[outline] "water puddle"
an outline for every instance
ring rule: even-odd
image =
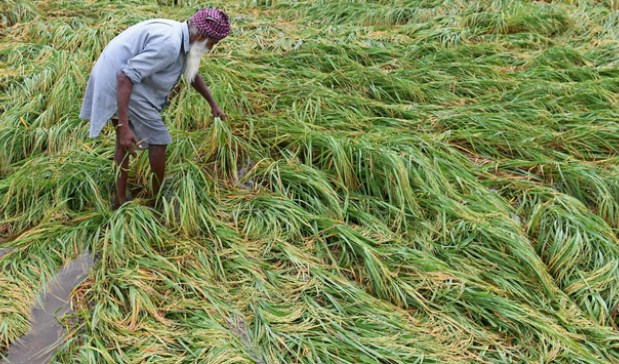
[[[246,158],[244,162],[241,165],[237,166],[237,172],[239,188],[240,187],[248,190],[254,188],[254,183],[253,179],[249,178],[249,179],[243,181],[244,177],[249,173],[256,163],[252,160],[250,158]]]
[[[5,256],[9,254],[9,253],[13,251],[13,249],[7,248],[0,248],[0,259],[1,259]]]
[[[2,248],[2,246],[6,246],[11,241],[7,238],[2,236],[0,236],[0,259],[7,255],[12,251],[15,249],[11,248]],[[8,231],[10,231],[8,227],[8,225],[0,225],[0,234],[4,234]]]
[[[6,358],[0,364],[44,364],[49,362],[55,354],[57,349],[62,343],[66,330],[57,320],[70,311],[69,294],[91,271],[94,257],[88,253],[83,253],[75,259],[68,262],[51,281],[46,290],[36,302],[31,310],[30,329],[27,334],[13,343],[10,347]]]
[[[245,327],[244,321],[241,316],[236,315],[231,316],[226,319],[231,328],[232,332],[236,335],[241,338],[241,341],[246,350],[248,355],[253,359],[254,359],[256,364],[266,364],[256,353],[252,348],[253,346],[251,338]]]

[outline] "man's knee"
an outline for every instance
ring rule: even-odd
[[[166,145],[149,144],[148,151],[149,149],[149,156],[151,159],[151,161],[165,162],[165,157],[166,149],[167,145]]]

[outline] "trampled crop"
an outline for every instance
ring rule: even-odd
[[[617,1],[519,1],[313,0],[149,1],[5,0],[0,5],[0,233],[12,251],[0,254],[0,354],[29,330],[29,313],[37,292],[68,261],[86,251],[94,252],[97,266],[75,291],[72,317],[63,319],[69,334],[55,361],[68,363],[619,363],[619,332],[614,329],[613,309],[619,302],[619,176],[618,159],[619,17]],[[132,202],[112,211],[114,129],[107,127],[99,139],[88,139],[88,124],[78,116],[89,71],[108,41],[131,24],[151,18],[186,20],[201,6],[220,7],[231,15],[233,31],[203,62],[201,72],[229,120],[214,120],[205,101],[183,82],[163,115],[175,141],[170,147],[162,211],[143,206],[150,175],[146,153],[131,161]]]

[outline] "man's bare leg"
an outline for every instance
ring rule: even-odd
[[[118,177],[116,181],[116,191],[114,201],[114,209],[117,209],[123,204],[127,201],[127,195],[126,190],[128,175],[129,153],[127,153],[120,147],[119,140],[119,135],[120,134],[116,133],[116,140],[114,156],[114,160],[117,166],[120,166],[120,171],[115,170],[116,173],[118,173]],[[112,119],[112,122],[115,128],[118,124],[118,119]]]
[[[152,195],[156,198],[155,202],[155,206],[158,206],[160,201],[159,194],[164,177],[165,170],[166,156],[165,157],[166,149],[166,145],[157,145],[149,144],[149,159],[151,170],[153,174],[152,183]]]

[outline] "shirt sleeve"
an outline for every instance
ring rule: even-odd
[[[149,42],[143,50],[139,54],[128,60],[126,65],[122,68],[122,72],[135,84],[141,83],[142,79],[164,69],[175,61],[178,56],[178,52],[173,45],[170,40],[166,39]]]

